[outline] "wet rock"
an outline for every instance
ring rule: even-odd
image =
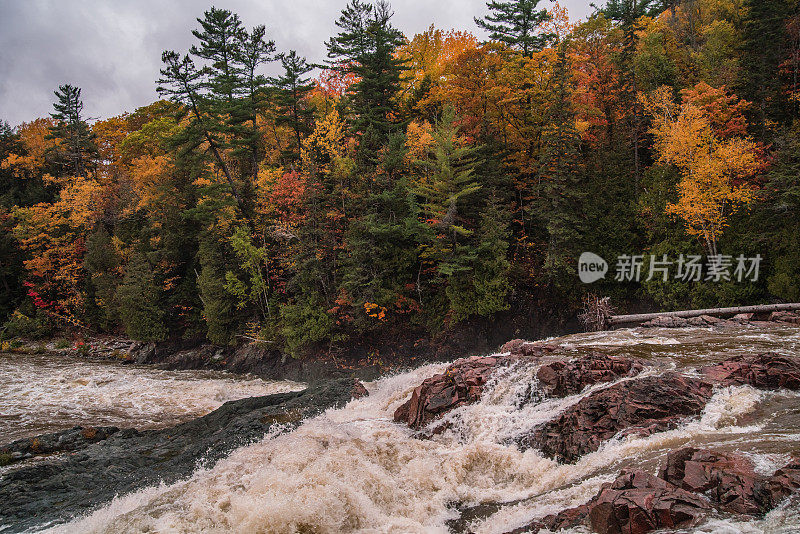
[[[358,380],[354,380],[351,392],[351,399],[358,399],[369,396],[369,393],[365,386]]]
[[[508,365],[518,359],[511,356],[495,356],[491,357],[473,357],[456,361],[443,372],[427,379],[413,391],[410,399],[394,412],[394,421],[402,422],[413,428],[420,428],[442,415],[458,407],[477,402],[480,398],[485,384],[497,369]]]
[[[603,442],[620,433],[646,435],[674,428],[688,417],[699,415],[712,395],[712,386],[709,382],[672,373],[627,381],[588,395],[557,418],[539,427],[518,441],[522,448],[537,447],[546,455],[561,462],[574,463],[583,455],[597,450]]]
[[[672,529],[689,528],[699,523],[711,509],[709,502],[697,495],[677,487],[661,479],[641,471],[622,472],[614,482],[604,485],[599,493],[589,504],[589,517],[593,530],[601,534],[641,534],[660,529]]]
[[[536,534],[542,530],[553,532],[565,529],[571,529],[585,524],[589,515],[590,507],[588,503],[583,505],[565,510],[557,514],[552,514],[538,520],[536,520],[525,526],[512,530],[506,534]]]
[[[200,464],[212,466],[236,448],[261,439],[274,424],[281,424],[283,429],[290,430],[307,418],[335,406],[341,406],[350,401],[354,390],[353,378],[326,381],[302,391],[231,401],[204,417],[167,429],[138,432],[134,430],[120,430],[104,440],[69,455],[17,467],[0,475],[0,525],[13,525],[8,531],[21,532],[50,521],[63,521],[88,511],[122,494],[162,482],[169,484],[189,476]]]
[[[781,504],[782,501],[794,493],[800,492],[800,459],[795,459],[787,465],[780,469],[763,484],[764,498],[767,509],[771,509]]]
[[[741,323],[747,323],[753,320],[756,314],[752,313],[741,313],[743,314],[738,314],[734,316],[731,320],[734,321]]]
[[[787,311],[779,311],[771,313],[768,321],[775,322],[780,322],[794,324],[800,324],[800,313]]]
[[[92,444],[104,440],[120,430],[116,427],[86,427],[76,426],[71,429],[18,440],[5,445],[0,445],[0,454],[9,456],[10,462],[16,461],[37,456],[76,451],[87,447]]]
[[[785,388],[795,390],[800,389],[800,358],[785,356],[774,353],[767,353],[755,355],[744,355],[701,369],[701,373],[707,379],[725,386],[736,385],[749,385],[759,389],[775,390]]]
[[[511,353],[516,352],[521,349],[522,346],[529,342],[525,340],[519,339],[516,339],[509,341],[502,345],[499,350],[500,353]]]
[[[755,473],[753,464],[749,459],[739,454],[726,454],[692,448],[685,448],[669,454],[659,477],[685,490],[706,495],[722,512],[759,516],[773,507],[764,490],[765,478]]]
[[[688,320],[683,318],[671,316],[660,316],[642,324],[641,327],[656,328],[677,328],[690,326]]]
[[[550,396],[561,397],[579,393],[589,386],[597,383],[613,381],[626,376],[632,376],[641,372],[643,365],[638,361],[626,358],[610,356],[599,354],[593,354],[567,362],[558,361],[541,366],[537,373],[537,378],[541,389]]]

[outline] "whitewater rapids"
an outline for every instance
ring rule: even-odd
[[[211,468],[199,469],[187,480],[122,496],[87,516],[47,530],[52,533],[183,532],[226,533],[447,533],[446,521],[459,517],[458,507],[498,503],[511,503],[470,526],[478,534],[503,533],[541,517],[586,502],[624,467],[635,466],[654,472],[669,451],[691,444],[726,451],[737,450],[751,457],[761,473],[771,474],[800,449],[800,395],[784,391],[764,393],[748,386],[718,388],[702,415],[677,429],[642,438],[630,437],[612,440],[574,465],[560,465],[532,449],[521,453],[513,444],[513,438],[555,417],[589,393],[612,384],[596,385],[579,395],[525,404],[520,402],[529,392],[538,366],[526,363],[495,374],[479,403],[449,412],[450,429],[431,439],[418,439],[410,429],[391,420],[394,411],[424,379],[445,369],[446,365],[430,365],[366,384],[371,395],[312,418],[290,433],[277,426],[258,443],[238,449]],[[800,345],[800,329],[786,328],[773,330],[754,329],[731,335],[707,329],[657,330],[628,330],[599,334],[584,334],[548,340],[548,344],[560,346],[557,355],[579,355],[591,349],[649,359],[645,374],[658,374],[667,369],[686,369],[724,359],[736,353],[770,350],[797,355]],[[712,533],[800,533],[800,511],[785,507],[774,510],[761,521],[710,520],[695,531]]]

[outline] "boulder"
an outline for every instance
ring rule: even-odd
[[[458,360],[448,367],[444,373],[435,375],[427,379],[413,391],[410,399],[394,412],[394,421],[403,422],[413,428],[420,428],[442,415],[458,407],[476,402],[480,399],[485,385],[495,370],[508,365],[518,359],[512,356],[494,356],[492,357],[474,357]]]
[[[37,456],[76,451],[86,448],[90,445],[106,439],[120,430],[116,427],[85,427],[77,426],[70,429],[28,438],[24,438],[5,445],[0,445],[0,454],[7,458],[7,463]]]
[[[771,313],[769,317],[769,321],[774,322],[780,322],[794,324],[800,324],[800,314],[796,312],[786,311],[779,311]]]
[[[369,393],[365,386],[358,380],[354,380],[354,381],[351,393],[351,399],[359,399],[365,397],[369,395]]]
[[[747,458],[739,454],[726,454],[692,448],[685,448],[670,453],[659,475],[663,479],[687,491],[704,494],[723,512],[757,516],[763,514],[772,507],[764,492],[765,478],[755,473],[753,463]]]
[[[755,355],[744,355],[724,361],[718,364],[702,368],[701,372],[705,378],[725,386],[738,385],[749,385],[759,389],[773,390],[785,388],[795,390],[800,389],[800,358],[780,355],[775,353],[767,353]]]
[[[642,324],[641,327],[664,328],[677,328],[689,326],[688,320],[684,318],[669,316],[660,316]]]
[[[579,393],[589,386],[597,383],[614,381],[620,378],[637,374],[643,369],[642,363],[631,359],[600,354],[592,354],[567,362],[559,361],[546,364],[541,366],[537,373],[540,388],[549,396],[562,397]]]
[[[794,493],[800,491],[800,459],[796,458],[792,462],[780,469],[764,483],[763,487],[765,494],[765,498],[766,506],[770,509],[776,507],[785,499]]]
[[[712,508],[706,499],[675,486],[661,479],[644,472],[638,471],[624,472],[614,482],[604,485],[597,496],[589,504],[589,517],[593,530],[600,534],[641,534],[660,529],[678,529],[689,528],[698,524]]]
[[[536,534],[543,529],[552,532],[556,532],[560,530],[574,528],[582,525],[586,523],[589,513],[590,508],[589,503],[580,506],[567,509],[557,514],[552,514],[540,519],[534,521],[522,527],[512,530],[506,534]]]
[[[712,395],[712,385],[706,381],[669,372],[663,375],[626,381],[586,396],[555,419],[546,423],[518,440],[519,445],[523,448],[537,447],[546,455],[561,462],[574,463],[585,454],[596,451],[602,443],[620,433],[646,435],[674,428],[688,417],[699,415]]]

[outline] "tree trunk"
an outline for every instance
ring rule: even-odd
[[[739,314],[750,313],[763,313],[779,311],[795,311],[800,310],[800,303],[788,303],[786,304],[776,304],[707,309],[643,314],[611,316],[608,320],[608,326],[629,325],[643,323],[661,317],[667,317],[690,318],[706,315],[714,316],[719,315],[731,316]]]

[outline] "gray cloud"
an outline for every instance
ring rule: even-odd
[[[197,26],[196,18],[212,5],[238,13],[248,27],[263,23],[280,50],[294,49],[317,63],[325,58],[324,42],[337,30],[334,23],[347,0],[0,0],[0,118],[14,125],[50,114],[54,91],[59,84],[70,83],[81,87],[87,115],[94,118],[106,118],[148,104],[156,99],[155,84],[159,72],[161,52],[167,48],[185,52],[193,41],[190,31]],[[432,24],[444,29],[454,28],[470,30],[481,36],[472,19],[485,13],[485,0],[394,0],[395,25],[409,36],[422,31]],[[574,19],[585,17],[591,10],[587,1],[568,0],[564,2]]]

